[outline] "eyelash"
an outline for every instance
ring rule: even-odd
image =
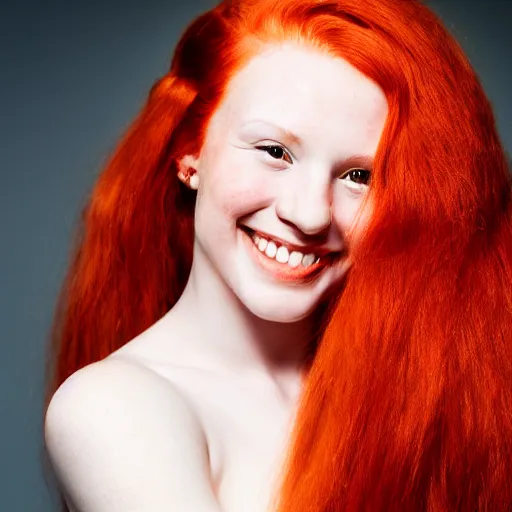
[[[273,155],[271,155],[269,150],[276,149],[281,149],[290,159],[291,160],[291,156],[289,154],[281,145],[274,144],[272,145],[262,145],[256,146],[256,149],[266,151],[273,158],[277,160],[280,160],[280,158],[277,158]],[[289,164],[290,163],[292,163],[290,160]]]
[[[348,176],[352,176],[352,173],[359,172],[366,173],[367,178],[366,179],[366,183],[360,183],[350,180],[354,183],[358,185],[367,185],[370,179],[371,172],[365,169],[358,168],[354,168],[347,171],[341,176],[340,175],[339,179],[343,179]],[[282,160],[276,157],[270,153],[270,150],[277,148],[281,150],[291,159],[291,157],[284,147],[276,144],[270,145],[260,145],[255,148],[259,150],[265,151],[273,158],[277,160]],[[291,161],[288,163],[292,163]]]

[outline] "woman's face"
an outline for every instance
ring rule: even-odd
[[[194,259],[206,262],[247,308],[260,318],[280,322],[293,322],[308,316],[323,299],[338,285],[350,266],[351,250],[369,217],[371,205],[361,208],[367,194],[372,158],[375,154],[387,115],[387,102],[381,89],[344,60],[294,46],[272,46],[251,60],[231,81],[223,100],[210,121],[201,153],[197,158],[186,156],[181,163],[196,170],[199,178],[195,217],[195,251],[201,251],[201,258],[194,252]]]

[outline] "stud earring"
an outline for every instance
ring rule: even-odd
[[[183,172],[179,172],[178,177],[183,183],[187,185],[192,189],[197,190],[199,183],[199,177],[196,173],[192,174],[188,174],[188,176],[186,176]]]
[[[189,180],[189,184],[190,188],[196,190],[198,189],[199,181],[199,176],[196,174],[194,174],[190,176]]]

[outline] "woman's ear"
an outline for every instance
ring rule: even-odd
[[[199,180],[198,167],[199,159],[192,155],[186,155],[177,160],[178,172],[178,178],[186,185],[193,190],[197,190],[199,185]]]

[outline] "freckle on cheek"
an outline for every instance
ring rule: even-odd
[[[230,215],[242,213],[244,214],[247,213],[248,209],[251,209],[252,205],[256,206],[257,202],[261,198],[261,194],[259,194],[253,190],[237,190],[232,195],[231,193],[225,202],[225,209],[226,213]]]

